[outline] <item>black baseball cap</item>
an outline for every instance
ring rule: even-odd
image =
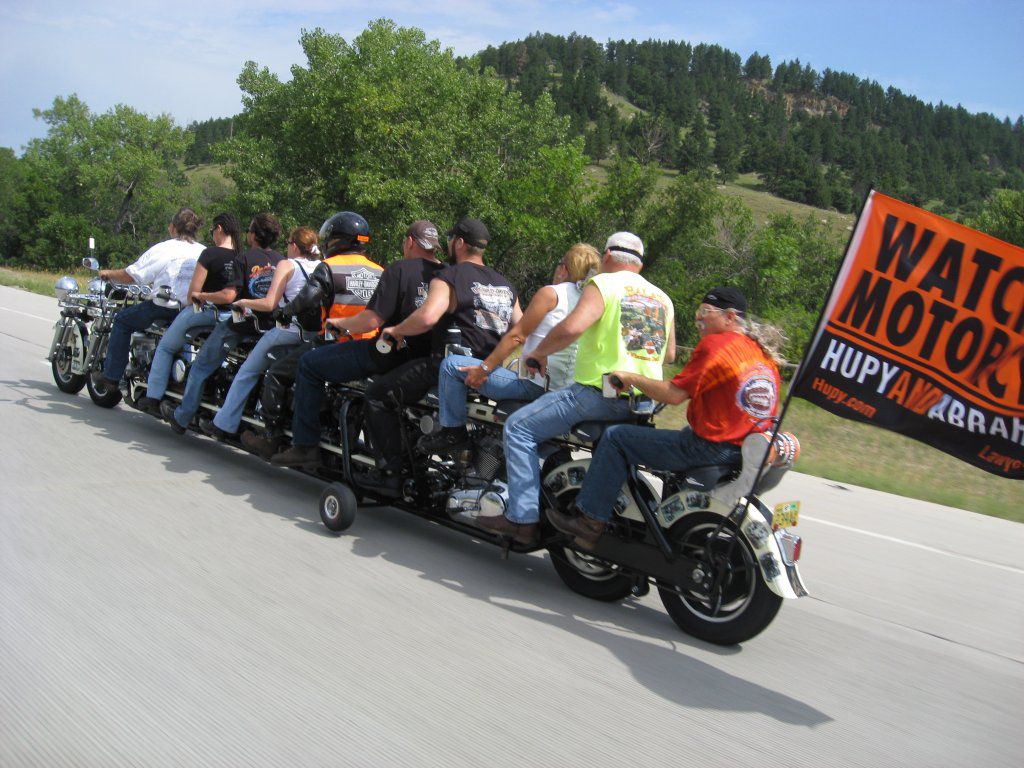
[[[725,310],[730,309],[736,310],[741,314],[745,314],[747,307],[747,302],[745,297],[742,292],[735,288],[727,286],[721,286],[713,289],[704,296],[701,303],[707,304],[714,307]]]
[[[460,237],[469,245],[478,248],[484,248],[488,245],[490,238],[489,231],[482,221],[476,219],[466,218],[462,218],[448,231],[447,236],[449,240]]]

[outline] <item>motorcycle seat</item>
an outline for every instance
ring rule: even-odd
[[[521,408],[533,401],[531,400],[516,400],[507,399],[498,401],[497,402],[494,409],[494,416],[501,422],[507,421],[508,417]]]
[[[232,353],[236,355],[247,355],[256,345],[259,341],[259,337],[250,337],[248,336],[239,338],[235,344]]]
[[[638,417],[630,420],[616,419],[618,420],[601,421],[593,420],[580,422],[571,428],[571,433],[578,438],[586,442],[595,443],[600,440],[606,430],[611,427],[621,424],[630,424],[635,425],[640,423],[641,419]]]
[[[739,465],[708,465],[710,466],[693,467],[677,473],[676,477],[681,485],[694,490],[708,492],[725,480],[730,479],[739,471]]]
[[[208,337],[214,326],[197,326],[187,330],[184,336],[186,344],[198,345]]]

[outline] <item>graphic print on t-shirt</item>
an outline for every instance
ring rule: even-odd
[[[273,265],[263,265],[261,266],[253,266],[250,271],[247,282],[247,288],[249,297],[254,298],[265,298],[268,294],[271,283],[273,279],[275,268]]]
[[[736,396],[736,405],[754,419],[760,421],[770,418],[773,414],[778,397],[775,381],[774,373],[767,365],[758,365],[749,370],[742,380]]]
[[[416,295],[414,299],[415,308],[421,307],[428,297],[429,284],[424,282],[419,284],[416,290]]]
[[[509,328],[513,311],[514,297],[513,290],[507,286],[484,285],[478,282],[472,282],[471,289],[474,295],[474,322],[477,327],[503,335]]]
[[[638,290],[633,287],[626,287],[626,295],[620,302],[620,324],[622,338],[627,352],[630,356],[640,360],[653,361],[659,359],[666,342],[666,309],[663,303],[654,296]]]

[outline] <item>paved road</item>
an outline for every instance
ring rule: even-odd
[[[328,536],[315,514],[321,484],[197,436],[179,438],[156,420],[121,407],[106,411],[56,390],[44,359],[55,312],[52,300],[0,287],[0,477],[0,762],[1,766],[604,766],[1018,766],[1024,753],[1024,564],[1024,526],[791,473],[775,496],[803,499],[804,576],[814,596],[786,604],[771,628],[739,649],[714,648],[679,633],[654,595],[615,606],[590,602],[566,590],[542,555],[501,560],[493,548],[394,510],[366,509],[346,536]]]

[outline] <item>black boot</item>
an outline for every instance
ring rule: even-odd
[[[452,453],[469,447],[470,441],[465,425],[456,427],[444,427],[440,433],[422,436],[417,444],[417,449],[421,452],[428,455],[440,455]]]

